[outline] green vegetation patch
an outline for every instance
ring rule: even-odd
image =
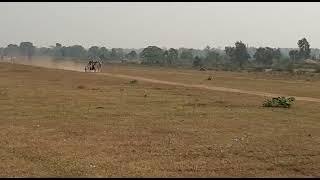
[[[282,97],[276,97],[278,98],[267,99],[263,104],[264,107],[275,107],[290,108],[293,103],[294,103],[295,99],[294,97],[288,97],[290,98]]]

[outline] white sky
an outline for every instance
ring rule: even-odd
[[[194,48],[203,48],[207,45],[214,47],[221,47],[234,44],[236,40],[241,40],[250,46],[297,47],[297,41],[305,36],[312,48],[320,48],[320,3],[276,2],[224,2],[204,2],[200,3],[190,2],[118,2],[34,2],[10,2],[0,2],[0,46],[6,46],[11,43],[18,44],[22,41],[31,41],[37,46],[48,46],[53,45],[57,42],[67,45],[79,44],[88,47],[94,45],[110,47],[135,48],[142,48],[149,45],[153,45],[177,48],[181,47]]]

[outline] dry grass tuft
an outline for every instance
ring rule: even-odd
[[[85,89],[87,88],[83,85],[78,85],[77,88],[80,89]]]

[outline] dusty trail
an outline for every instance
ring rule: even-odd
[[[210,86],[195,84],[188,84],[176,82],[166,81],[154,79],[146,78],[138,76],[131,76],[122,74],[102,73],[95,73],[98,75],[103,75],[113,77],[123,78],[130,79],[134,79],[142,81],[154,83],[171,85],[187,87],[205,89],[217,91],[239,93],[268,97],[288,96],[289,95],[278,94],[268,93],[266,92],[252,91],[237,89],[222,87],[214,86]],[[62,62],[64,63],[59,62],[59,63],[51,61],[45,60],[47,61],[40,60],[42,61],[28,61],[24,62],[20,60],[20,61],[14,63],[19,64],[21,64],[41,67],[53,69],[60,69],[74,71],[83,72],[82,68],[83,66],[82,64],[71,62]],[[296,98],[296,100],[314,102],[320,102],[320,99],[316,98],[308,97],[304,97],[292,96]]]
[[[166,81],[154,79],[140,77],[138,76],[132,76],[120,74],[104,73],[97,73],[100,75],[104,75],[112,77],[124,78],[129,79],[134,79],[142,81],[154,83],[171,85],[187,87],[196,88],[207,89],[216,91],[231,92],[236,93],[240,93],[254,95],[260,96],[271,97],[287,96],[289,95],[277,94],[270,93],[264,92],[254,91],[250,91],[238,89],[229,88],[223,87],[211,86],[201,85],[187,84],[183,83]],[[316,98],[308,97],[302,97],[292,96],[296,98],[296,100],[305,101],[316,102],[320,102],[320,99]]]

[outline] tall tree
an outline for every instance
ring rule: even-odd
[[[140,54],[141,59],[142,57],[143,63],[150,64],[163,64],[163,57],[164,53],[162,49],[156,46],[147,46]]]
[[[209,66],[217,66],[218,64],[219,62],[220,64],[221,58],[221,57],[219,53],[212,49],[208,49],[205,51],[208,51],[204,54],[206,54],[204,59],[204,63]]]
[[[64,45],[61,49],[62,55],[66,57],[69,57],[82,59],[87,58],[87,52],[85,48],[80,45],[72,45],[74,46],[70,46],[66,47]]]
[[[297,59],[298,61],[300,57],[300,54],[298,50],[290,50],[289,53],[290,58],[292,62],[292,63],[296,63]]]
[[[211,48],[208,44],[203,50],[205,54],[205,56],[209,56],[207,55],[211,52]]]
[[[100,49],[98,46],[93,46],[89,48],[88,51],[88,56],[92,58],[94,58],[99,57]]]
[[[311,54],[310,45],[306,38],[302,38],[302,39],[298,41],[299,52],[300,58],[302,58],[306,59],[310,58],[310,52]]]
[[[193,63],[193,67],[202,67],[203,65],[202,59],[198,56],[197,55],[194,59]]]
[[[120,60],[124,58],[125,56],[124,50],[121,48],[112,48],[111,51],[111,58],[115,60]]]
[[[56,47],[59,48],[63,47],[62,46],[60,43],[56,43]]]
[[[173,48],[168,49],[170,50],[165,51],[164,55],[166,60],[166,63],[170,65],[174,64],[177,60],[178,58],[178,50],[177,50]]]
[[[280,48],[277,48],[277,49],[273,51],[273,58],[277,60],[281,59],[282,54],[281,53]]]
[[[21,55],[26,57],[30,60],[32,57],[35,51],[35,48],[31,42],[21,42],[19,47]]]
[[[111,59],[111,53],[107,48],[103,47],[101,47],[99,51],[99,58],[103,60],[107,60]]]
[[[231,61],[235,63],[238,63],[240,68],[242,68],[245,63],[249,61],[248,60],[250,57],[250,55],[248,54],[246,45],[241,41],[237,41],[235,44],[235,47],[225,47],[225,51],[228,56],[229,56]]]
[[[137,59],[137,55],[138,56],[136,52],[137,51],[133,51],[132,49],[132,51],[127,54],[126,53],[126,58],[131,59],[129,60]]]
[[[193,59],[193,56],[192,49],[186,49],[182,50],[182,51],[180,55],[180,58],[185,60],[189,60]]]
[[[18,56],[19,54],[19,46],[15,44],[9,44],[4,50],[4,55],[6,56],[10,56],[11,58],[11,60],[14,56]]]
[[[273,62],[273,60],[275,53],[273,49],[268,47],[264,48],[261,47],[257,49],[255,54],[254,55],[255,60],[260,64],[267,66],[271,65]]]
[[[3,60],[4,54],[4,47],[3,49],[1,46],[0,51],[1,60]]]
[[[52,55],[56,58],[61,58],[63,55],[62,49],[62,45],[60,43],[56,43],[56,45],[57,46],[53,47],[53,51],[54,55]]]

